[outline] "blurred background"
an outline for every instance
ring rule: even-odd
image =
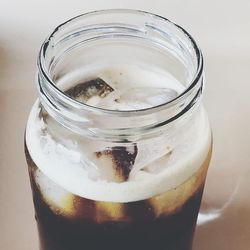
[[[0,249],[9,250],[37,250],[37,234],[28,175],[23,149],[23,138],[27,117],[32,104],[36,98],[36,91],[34,83],[36,68],[36,59],[40,45],[46,37],[57,25],[74,16],[93,10],[112,8],[128,8],[144,10],[164,16],[180,25],[191,33],[202,49],[205,59],[206,85],[204,101],[208,112],[213,130],[214,142],[214,151],[205,191],[202,207],[202,212],[196,232],[194,244],[194,250],[248,250],[250,243],[250,141],[250,82],[249,78],[250,70],[250,1],[246,0],[231,1],[179,0],[123,0],[93,0],[89,1],[83,0],[59,1],[40,0],[34,1],[0,0],[0,149]]]

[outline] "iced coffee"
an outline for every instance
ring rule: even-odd
[[[211,154],[211,133],[206,113],[200,101],[202,93],[203,82],[199,81],[200,86],[188,89],[178,77],[162,68],[142,62],[126,61],[112,60],[107,63],[89,60],[85,67],[67,72],[67,77],[62,73],[65,66],[60,68],[61,72],[52,78],[57,95],[53,94],[47,83],[40,83],[45,78],[39,77],[40,97],[33,106],[28,119],[25,138],[25,152],[28,165],[39,234],[41,250],[75,250],[124,249],[191,250],[194,231]],[[85,115],[80,115],[83,110]]]

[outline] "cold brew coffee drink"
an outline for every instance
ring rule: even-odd
[[[29,171],[40,241],[40,250],[95,250],[100,249],[191,250],[194,231],[211,154],[211,133],[207,116],[201,101],[203,90],[203,61],[201,53],[191,36],[180,27],[161,17],[142,12],[127,10],[105,10],[76,17],[56,28],[42,46],[38,60],[38,71],[37,82],[39,98],[32,107],[28,120],[25,137],[25,152]]]

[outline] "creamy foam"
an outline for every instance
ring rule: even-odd
[[[113,181],[112,173],[109,159],[99,161],[95,156],[94,152],[103,150],[108,146],[104,143],[79,137],[59,126],[50,118],[43,119],[40,115],[39,100],[34,105],[30,114],[27,126],[26,135],[26,140],[28,149],[33,160],[41,172],[56,184],[62,187],[67,191],[79,196],[95,200],[118,202],[128,202],[146,199],[176,187],[187,180],[197,171],[204,161],[210,148],[211,138],[209,126],[206,114],[202,106],[197,112],[188,125],[178,130],[174,137],[166,138],[152,138],[147,141],[142,141],[137,144],[138,152],[134,165],[127,181],[119,183]],[[162,88],[167,86],[179,93],[182,91],[181,85],[177,81],[156,72],[142,71],[137,68],[133,70],[127,66],[125,71],[120,68],[112,71],[107,69],[98,72],[98,77],[100,77],[114,87],[116,84],[117,75],[124,77],[124,81],[129,78],[127,86],[118,76],[119,82],[123,84],[125,92],[132,87],[131,82],[134,88],[145,86],[152,88],[152,82],[154,83],[153,87]],[[136,107],[126,101],[121,103],[115,107],[113,102],[108,102],[107,99],[105,108],[124,109],[133,109]],[[143,101],[137,105],[144,108],[154,104]],[[35,178],[46,186],[46,180],[39,175]],[[95,106],[102,106],[103,100],[95,100]]]

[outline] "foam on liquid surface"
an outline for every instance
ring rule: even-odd
[[[26,137],[27,147],[34,162],[42,173],[55,183],[74,194],[88,199],[117,202],[128,202],[146,199],[174,188],[184,182],[196,172],[206,158],[210,145],[210,132],[206,114],[203,108],[199,109],[188,126],[179,130],[172,138],[152,138],[147,141],[137,143],[138,152],[127,180],[119,181],[115,179],[111,161],[109,157],[96,157],[95,152],[104,151],[108,146],[104,143],[80,138],[65,129],[60,127],[51,118],[41,119],[38,100],[33,107],[27,124]],[[111,92],[105,98],[93,97],[88,100],[87,104],[110,109],[127,110],[145,108],[161,104],[173,98],[183,90],[183,86],[175,79],[167,74],[156,71],[151,71],[132,66],[127,66],[123,68],[119,67],[92,70],[88,77],[98,76],[115,89],[119,86],[118,91]],[[46,180],[39,173],[36,180],[46,187]],[[67,89],[66,83],[60,82],[61,86]],[[47,197],[55,197],[50,192]],[[51,183],[47,182],[48,188]],[[133,149],[127,147],[128,151]],[[119,102],[115,101],[119,97]]]

